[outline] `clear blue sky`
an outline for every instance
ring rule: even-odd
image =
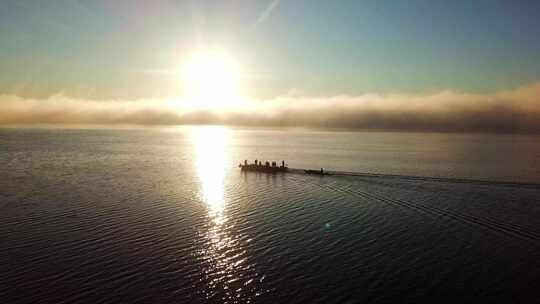
[[[175,94],[177,79],[158,72],[173,69],[185,54],[199,44],[227,50],[248,72],[247,86],[251,95],[257,98],[271,98],[295,89],[312,96],[352,95],[370,92],[423,92],[447,89],[471,92],[494,92],[540,81],[540,1],[481,1],[463,0],[447,1],[425,0],[397,1],[321,1],[315,0],[245,1],[113,1],[51,0],[45,1],[3,0],[0,12],[0,94],[15,94],[27,97],[44,97],[61,91],[69,95],[97,98],[134,98],[159,97]]]

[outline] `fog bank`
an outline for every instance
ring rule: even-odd
[[[428,94],[369,94],[354,96],[347,95],[324,97],[285,95],[270,100],[250,101],[244,108],[218,112],[185,109],[173,99],[161,100],[119,100],[99,101],[73,98],[60,94],[44,99],[32,99],[11,95],[0,95],[0,125],[66,124],[135,125],[161,125],[216,124],[243,126],[300,127],[419,131],[496,132],[540,133],[540,82],[510,91],[488,94],[472,94],[449,91],[444,91]]]

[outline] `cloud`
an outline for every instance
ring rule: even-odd
[[[55,124],[150,125],[215,124],[247,126],[299,127],[385,130],[475,132],[503,132],[540,133],[540,83],[493,94],[473,94],[450,91],[442,91],[430,94],[367,94],[355,96],[345,95],[325,97],[316,97],[304,96],[297,92],[269,100],[251,101],[242,108],[223,112],[199,111],[185,109],[172,99],[136,100],[118,100],[98,101],[73,98],[60,94],[44,99],[30,99],[12,95],[0,95],[0,125]]]

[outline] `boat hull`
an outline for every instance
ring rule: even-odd
[[[251,164],[247,164],[249,165],[238,165],[241,169],[241,171],[254,172],[270,173],[271,174],[282,172],[287,172],[288,168],[282,166],[278,167],[270,166],[263,166]]]

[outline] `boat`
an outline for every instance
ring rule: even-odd
[[[273,174],[281,172],[290,172],[288,167],[283,160],[279,167],[275,161],[269,162],[270,161],[263,162],[256,160],[252,163],[248,163],[245,159],[244,162],[239,164],[239,168],[243,171],[255,172],[268,173]],[[305,174],[312,175],[318,175],[322,176],[327,175],[331,175],[333,174],[325,171],[321,168],[320,170],[308,169],[303,170]],[[302,172],[300,169],[291,169],[291,172],[297,173]]]
[[[326,175],[330,175],[330,173],[326,172],[321,168],[320,170],[306,169],[304,171],[305,174],[322,175],[320,176]]]
[[[274,173],[282,172],[286,172],[288,171],[288,167],[286,165],[284,161],[282,161],[281,165],[277,167],[277,163],[275,161],[271,162],[266,161],[264,164],[256,159],[254,163],[247,163],[246,159],[243,164],[239,164],[239,168],[243,171],[259,172],[275,174]]]

